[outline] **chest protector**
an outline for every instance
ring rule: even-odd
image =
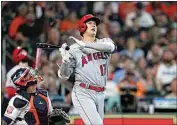
[[[47,96],[47,91],[43,90],[37,90],[37,93],[30,95],[29,99],[30,105],[31,106],[29,112],[27,113],[26,114],[24,118],[28,125],[49,125],[48,114],[49,105]]]

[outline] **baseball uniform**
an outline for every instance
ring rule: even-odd
[[[115,51],[116,47],[111,39],[107,38],[102,38],[104,39],[96,39],[95,43],[90,43],[86,44],[88,47],[82,49],[81,50],[79,45],[77,44],[73,44],[70,48],[69,52],[71,56],[70,58],[70,62],[68,64],[62,63],[60,70],[59,68],[58,76],[62,79],[68,79],[71,74],[74,73],[75,75],[75,84],[72,91],[72,99],[73,103],[83,120],[85,124],[98,125],[102,125],[103,123],[104,109],[104,88],[105,88],[108,75],[108,68],[111,55],[111,53]],[[96,49],[91,49],[91,48],[95,48]],[[97,50],[102,50],[100,51]]]

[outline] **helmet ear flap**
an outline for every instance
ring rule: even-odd
[[[87,27],[88,26],[84,23],[81,23],[79,29],[81,33],[84,33],[86,31]]]

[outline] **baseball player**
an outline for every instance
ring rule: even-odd
[[[16,95],[11,98],[10,100],[2,121],[3,125],[49,125],[49,121],[54,122],[64,120],[68,123],[70,121],[68,115],[61,109],[53,109],[51,102],[49,98],[48,93],[46,90],[36,88],[38,83],[40,83],[43,79],[36,70],[34,70],[31,68],[23,67],[25,68],[20,68],[16,70],[14,74],[11,76],[12,82],[16,85],[17,89]]]
[[[16,87],[13,83],[11,79],[12,74],[14,74],[14,72],[18,69],[22,67],[27,67],[29,66],[28,61],[29,61],[29,57],[27,51],[20,46],[16,47],[18,48],[15,48],[12,54],[12,59],[13,61],[16,65],[10,70],[9,71],[7,74],[7,76],[6,85],[5,83],[7,94],[9,99],[15,95],[16,91]]]
[[[15,95],[16,91],[16,87],[13,83],[11,79],[12,74],[14,74],[14,72],[18,69],[22,67],[28,67],[29,65],[28,63],[31,59],[28,55],[27,51],[20,46],[16,47],[13,51],[12,55],[12,59],[13,63],[17,64],[14,67],[8,71],[6,77],[6,81],[5,85],[6,93],[4,95],[2,110],[2,113],[1,114],[3,115],[10,99],[11,98]]]
[[[103,125],[104,109],[104,92],[108,75],[108,67],[110,59],[112,53],[116,51],[116,47],[114,43],[110,38],[106,38],[100,39],[96,38],[97,28],[100,22],[99,18],[96,17],[90,14],[83,16],[79,22],[79,30],[82,37],[81,41],[71,36],[69,38],[74,40],[76,43],[70,46],[70,50],[69,51],[65,49],[67,45],[65,42],[59,50],[62,56],[62,63],[60,69],[58,70],[58,74],[59,78],[67,80],[73,72],[75,75],[75,84],[72,91],[72,98],[73,104],[79,113],[85,124],[94,125]]]

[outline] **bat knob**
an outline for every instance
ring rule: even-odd
[[[69,46],[66,46],[65,50],[69,50],[70,49]]]

